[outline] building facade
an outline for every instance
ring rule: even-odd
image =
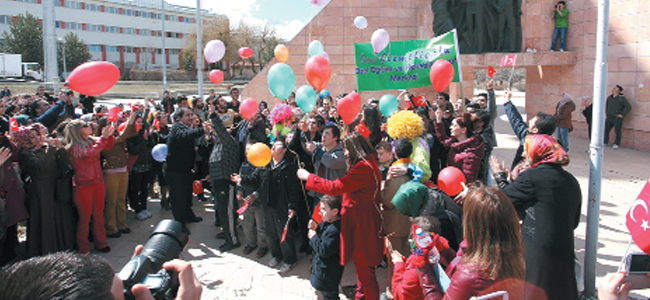
[[[43,12],[42,1],[55,1],[56,34],[57,38],[62,38],[69,32],[75,32],[88,46],[93,60],[100,60],[114,63],[122,72],[134,68],[150,70],[162,68],[163,59],[166,60],[168,71],[182,68],[180,56],[184,47],[184,38],[196,28],[196,9],[194,8],[165,3],[165,54],[162,49],[163,27],[162,0],[0,0],[0,32],[9,30],[10,25],[17,15],[27,12],[42,19]],[[226,16],[202,10],[202,22],[219,21],[229,22]]]

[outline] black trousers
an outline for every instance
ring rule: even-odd
[[[136,214],[142,211],[147,209],[147,201],[150,175],[150,171],[142,172],[138,172],[132,171],[129,177],[129,182],[128,191],[129,199],[131,207],[135,210]]]
[[[187,223],[187,220],[192,219],[196,217],[191,208],[192,202],[192,190],[193,176],[191,172],[168,172],[164,173],[169,185],[169,199],[172,206],[172,212],[174,219],[184,225]]]
[[[612,128],[614,128],[616,135],[616,139],[615,144],[620,146],[621,142],[622,134],[622,127],[623,119],[621,118],[616,117],[612,118],[606,118],[605,128],[604,143],[606,146],[609,142],[609,135]]]
[[[281,260],[288,264],[294,264],[297,260],[297,256],[295,247],[295,243],[293,231],[289,228],[286,234],[285,240],[281,244],[281,239],[283,234],[285,225],[288,218],[288,211],[284,210],[280,211],[276,209],[263,205],[263,209],[265,216],[265,227],[267,243],[271,252],[272,256]]]
[[[212,193],[215,198],[216,214],[216,218],[220,221],[222,228],[222,232],[226,233],[226,243],[232,245],[239,242],[237,231],[237,223],[238,215],[236,211],[238,208],[235,201],[235,186],[230,181],[222,180],[216,180],[212,182]]]

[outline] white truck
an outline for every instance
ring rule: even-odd
[[[22,57],[20,54],[16,54],[0,53],[0,78],[29,78],[40,81],[43,80],[43,73],[40,68],[40,63],[22,62]]]

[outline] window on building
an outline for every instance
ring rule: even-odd
[[[169,52],[170,55],[178,55],[180,50],[178,49],[170,49]]]
[[[161,37],[162,35],[162,31],[157,30],[159,31],[154,31],[154,36]]]
[[[12,17],[11,16],[1,15],[0,16],[0,24],[11,24]]]
[[[123,28],[123,34],[136,34],[136,29],[134,28]]]
[[[18,2],[33,3],[38,3],[38,1],[36,0],[14,0]]]
[[[101,52],[102,50],[101,45],[89,45],[88,47],[90,52]]]
[[[162,19],[162,14],[160,13],[153,13],[153,19]]]
[[[133,47],[125,46],[124,48],[124,52],[127,53],[136,53],[136,50],[135,49],[137,48]]]
[[[75,30],[79,30],[83,28],[82,27],[81,24],[74,22],[67,22],[65,25],[66,28],[65,29]]]
[[[134,16],[136,16],[136,12],[135,10],[127,9],[123,9],[122,12],[123,15]]]
[[[105,12],[106,12],[114,14],[119,14],[119,8],[115,7],[105,7]]]
[[[101,7],[97,5],[88,3],[86,3],[85,8],[86,10],[93,11],[101,11]]]
[[[145,29],[140,29],[139,32],[140,35],[146,36],[150,36],[151,34],[151,30]]]
[[[61,22],[60,21],[56,21],[55,23],[55,27],[57,28],[61,28]],[[1,21],[0,23],[2,23]]]
[[[162,49],[156,49],[155,51],[157,52],[155,53],[159,55],[162,54]]]
[[[96,31],[100,32],[102,31],[102,27],[101,25],[87,24],[86,29],[88,31]]]
[[[115,26],[106,26],[105,29],[106,32],[114,33],[118,33],[120,32],[119,27]]]
[[[106,46],[106,51],[109,52],[119,52],[119,47],[117,46]]]
[[[65,3],[65,7],[69,8],[78,9],[82,9],[82,3],[73,1],[68,1],[66,0]]]

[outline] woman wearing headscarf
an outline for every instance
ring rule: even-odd
[[[18,159],[24,178],[30,178],[25,187],[30,217],[27,226],[27,253],[29,257],[73,249],[75,244],[75,232],[73,210],[71,199],[56,199],[57,179],[61,174],[58,158],[66,154],[62,147],[60,139],[51,139],[46,144],[44,135],[39,131],[37,126],[27,126],[13,132],[12,136],[20,148]]]
[[[523,218],[522,235],[525,251],[526,281],[542,289],[546,294],[547,300],[564,299],[578,299],[578,292],[575,278],[574,263],[574,230],[580,222],[581,200],[581,192],[579,184],[574,176],[562,168],[570,163],[567,153],[553,137],[548,135],[537,134],[525,136],[524,155],[531,168],[520,173],[516,180],[508,184],[505,166],[499,164],[494,157],[491,162],[497,183],[512,202],[521,218]]]

